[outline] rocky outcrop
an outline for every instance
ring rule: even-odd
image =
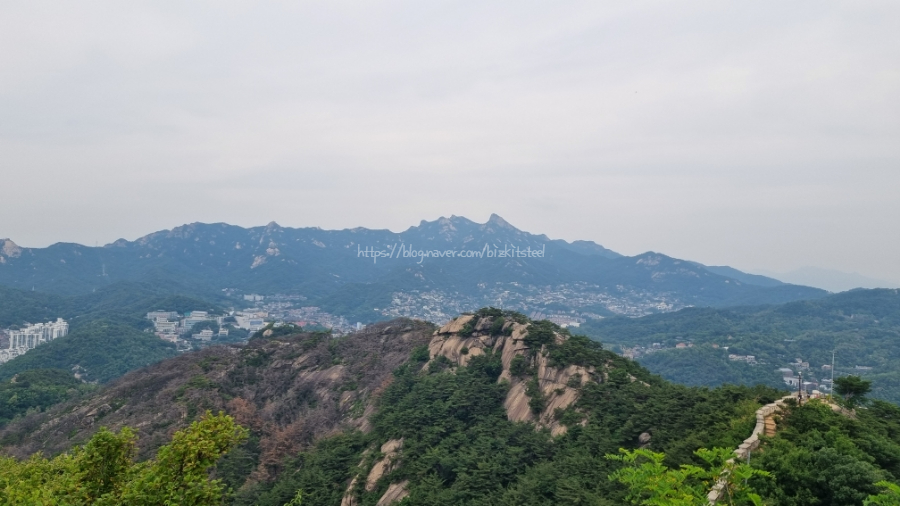
[[[395,440],[391,439],[381,446],[381,452],[384,456],[374,464],[367,477],[366,481],[365,490],[371,492],[376,488],[378,480],[398,466],[399,451],[402,447],[403,439]]]
[[[403,445],[403,439],[394,439],[386,441],[380,448],[381,457],[373,464],[366,477],[364,488],[365,492],[371,492],[377,489],[379,480],[399,466],[399,455]],[[407,487],[408,481],[391,484],[379,500],[377,505],[387,505],[401,500],[408,495]],[[341,506],[357,506],[359,502],[357,486],[363,474],[357,474],[350,482],[342,498]],[[374,449],[368,449],[364,454],[359,466],[363,467]]]
[[[559,368],[550,365],[546,345],[533,351],[527,346],[528,325],[515,322],[506,322],[499,334],[490,334],[494,318],[465,315],[450,322],[434,333],[429,348],[431,360],[442,355],[458,366],[466,366],[473,357],[489,352],[499,354],[503,365],[503,370],[497,382],[507,381],[511,384],[504,404],[510,421],[535,422],[539,427],[548,427],[555,436],[565,433],[566,427],[556,422],[555,410],[568,408],[578,399],[580,387],[592,380],[602,380],[593,367],[588,368],[574,365]],[[541,396],[544,400],[544,408],[536,414],[530,405],[529,384],[532,379],[536,381]],[[515,377],[511,371],[513,362],[517,356],[528,360],[533,374],[527,377]],[[557,333],[556,341],[559,345],[567,338]],[[465,329],[472,329],[469,335],[460,334]]]
[[[22,253],[22,249],[10,239],[0,239],[0,263],[6,263],[6,258],[18,258]]]
[[[393,483],[390,485],[385,493],[376,504],[376,506],[387,506],[401,501],[409,495],[407,488],[408,486],[408,480],[397,483]]]

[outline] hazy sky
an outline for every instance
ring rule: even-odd
[[[804,2],[483,2],[234,2],[8,1],[0,2],[0,234],[24,246],[43,246],[59,241],[101,244],[195,221],[256,225],[389,228],[398,232],[423,220],[456,214],[483,222],[494,211],[522,229],[564,239],[591,239],[626,255],[651,250],[708,263],[781,272],[810,264],[900,282],[900,2]]]

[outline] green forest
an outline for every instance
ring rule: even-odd
[[[43,344],[16,358],[0,365],[0,427],[16,416],[35,410],[40,410],[91,389],[93,385],[107,383],[131,371],[176,355],[175,346],[145,331],[151,326],[145,318],[147,312],[162,307],[182,312],[198,309],[222,311],[216,304],[180,294],[146,283],[117,283],[86,295],[64,297],[0,287],[0,327],[14,326],[45,321],[61,317],[70,321],[70,332],[68,336]],[[235,338],[247,334],[235,333]]]
[[[579,331],[604,343],[612,349],[650,347],[657,342],[665,349],[641,356],[638,360],[653,372],[678,383],[711,386],[734,383],[779,385],[782,375],[776,371],[799,358],[809,363],[812,375],[830,376],[830,372],[823,372],[822,366],[831,364],[833,349],[836,356],[836,374],[862,374],[873,383],[873,397],[900,403],[900,298],[898,290],[879,289],[850,291],[815,300],[794,302],[773,306],[718,309],[710,308],[689,308],[678,312],[635,318],[615,317],[590,321],[579,327]],[[728,360],[728,354],[755,356],[758,366]],[[674,349],[678,343],[691,343],[691,348]]]
[[[93,385],[84,383],[76,378],[68,371],[56,369],[33,369],[21,372],[13,378],[6,381],[0,382],[0,426],[18,416],[23,415],[33,410],[41,410],[80,394],[91,392],[97,388]]]
[[[0,380],[8,379],[19,373],[32,369],[51,368],[77,372],[83,381],[105,383],[130,371],[175,355],[177,353],[173,344],[162,340],[153,334],[138,330],[129,325],[101,319],[75,327],[68,336],[45,343],[10,361],[0,365]]]
[[[426,346],[415,347],[375,398],[370,431],[338,430],[269,468],[271,480],[247,480],[260,463],[262,426],[239,427],[226,415],[201,415],[146,461],[136,462],[135,433],[130,429],[100,430],[85,444],[55,457],[34,456],[29,460],[0,459],[0,504],[164,504],[289,506],[341,504],[346,495],[357,506],[374,506],[392,484],[403,483],[408,493],[401,505],[613,505],[630,504],[705,505],[705,492],[727,471],[726,489],[733,504],[812,505],[827,506],[897,504],[893,491],[900,480],[900,407],[864,396],[871,386],[861,378],[846,381],[845,409],[814,401],[799,405],[791,400],[777,416],[778,433],[764,438],[748,463],[725,463],[730,452],[752,432],[758,408],[784,396],[785,391],[764,386],[692,387],[671,383],[587,338],[572,335],[549,322],[531,322],[514,313],[483,310],[477,314],[494,319],[485,332],[503,337],[504,319],[526,322],[531,349],[514,373],[518,381],[537,381],[533,362],[543,353],[554,367],[597,367],[599,381],[571,383],[578,391],[577,401],[552,415],[567,430],[556,436],[530,422],[510,422],[504,402],[511,383],[497,380],[504,369],[500,355],[489,351],[472,357],[464,367],[442,357],[430,360]],[[25,390],[45,390],[45,397],[34,396],[34,407],[53,401],[62,389],[79,388],[61,370],[21,373],[0,391],[6,400]],[[392,441],[399,449],[381,479],[369,484],[365,477],[386,456],[378,450]],[[259,336],[253,340],[283,347],[297,335]],[[543,409],[541,397],[530,389],[531,409]],[[340,347],[340,339],[327,346]]]
[[[584,340],[577,340],[560,355],[578,363],[610,363],[609,382],[586,384],[576,405],[555,414],[569,429],[565,435],[553,438],[548,430],[535,430],[534,424],[509,422],[503,404],[509,384],[496,381],[502,369],[498,355],[475,356],[467,367],[454,367],[452,363],[434,360],[424,371],[420,371],[429,354],[413,352],[414,359],[395,372],[394,379],[379,401],[371,433],[347,433],[320,441],[313,450],[289,459],[276,481],[236,491],[233,505],[284,505],[299,490],[303,490],[304,504],[339,504],[348,484],[357,473],[365,476],[377,456],[371,450],[390,440],[403,439],[402,462],[373,491],[357,486],[359,505],[375,505],[390,482],[409,480],[408,504],[425,505],[468,504],[476,505],[585,504],[622,504],[625,490],[607,477],[620,465],[604,456],[618,452],[619,448],[638,448],[641,434],[651,432],[653,448],[665,451],[667,464],[676,465],[699,461],[693,453],[700,447],[735,447],[753,429],[755,409],[781,395],[777,390],[761,387],[692,388],[668,383],[633,363]],[[229,462],[229,477],[237,466]],[[251,446],[242,457],[253,455]],[[234,475],[234,484],[244,480]]]

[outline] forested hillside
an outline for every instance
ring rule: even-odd
[[[61,317],[69,321],[73,327],[98,319],[108,319],[128,324],[137,328],[146,328],[150,324],[144,317],[148,311],[163,308],[179,312],[194,310],[207,310],[220,313],[222,308],[214,302],[194,296],[177,286],[155,283],[117,282],[87,294],[65,297],[30,291],[26,291],[0,286],[0,327],[22,324],[26,322],[35,323]]]
[[[613,317],[583,325],[578,330],[621,351],[638,347],[643,354],[638,360],[652,371],[670,380],[691,385],[716,385],[724,383],[760,383],[776,385],[781,381],[781,374],[775,370],[799,359],[810,364],[809,375],[828,378],[831,372],[821,368],[832,363],[832,350],[836,350],[836,374],[860,374],[873,381],[874,397],[900,403],[900,308],[900,291],[891,289],[850,291],[814,300],[793,302],[775,306],[718,309],[710,308],[691,308],[669,314],[654,315],[634,319]],[[755,357],[756,365],[729,360],[730,354]],[[676,349],[678,342],[693,346]],[[663,350],[654,350],[654,343],[658,343]]]
[[[149,456],[177,429],[200,417],[205,409],[223,409],[250,430],[249,438],[218,463],[215,474],[234,490],[227,500],[233,504],[284,505],[302,489],[304,505],[374,504],[386,497],[408,497],[409,504],[621,504],[623,489],[606,477],[621,464],[603,457],[622,448],[646,447],[667,452],[670,465],[695,461],[693,451],[701,447],[735,447],[755,424],[754,410],[782,394],[764,387],[693,388],[667,383],[634,363],[547,322],[532,322],[519,314],[486,309],[437,329],[405,320],[392,321],[337,340],[319,333],[254,338],[247,346],[218,346],[171,359],[129,374],[91,396],[18,419],[0,433],[3,450],[23,457],[39,450],[52,455],[87,439],[101,427],[139,426],[139,454]]]
[[[858,409],[853,412],[837,412],[826,404],[816,401],[799,406],[794,403],[780,418],[779,429],[775,437],[765,440],[760,450],[754,453],[751,462],[755,468],[771,472],[771,477],[754,479],[752,484],[763,497],[766,505],[779,506],[834,505],[862,505],[870,495],[880,494],[887,486],[877,484],[884,481],[896,485],[900,482],[900,406],[877,400],[866,409]],[[900,495],[885,496],[884,501],[866,503],[871,506],[900,504]]]
[[[23,372],[10,379],[0,382],[0,428],[16,417],[32,412],[44,410],[75,395],[87,393],[97,389],[94,385],[84,383],[73,376],[70,371],[55,369],[35,369]]]
[[[43,344],[8,362],[0,364],[0,380],[7,380],[17,374],[28,370],[50,368],[61,369],[75,373],[82,381],[105,383],[131,371],[173,356],[177,353],[174,344],[160,339],[154,334],[140,331],[131,326],[107,320],[94,320],[74,328],[69,335]]]
[[[245,345],[214,346],[178,356],[130,373],[111,383],[95,395],[18,419],[0,432],[0,442],[6,451],[23,457],[39,450],[52,455],[66,450],[73,444],[85,442],[101,425],[118,429],[124,426],[140,427],[138,446],[141,455],[149,455],[168,439],[173,428],[183,428],[206,410],[226,410],[245,426],[254,429],[253,437],[236,452],[249,452],[252,465],[236,461],[244,480],[252,470],[255,480],[277,472],[285,452],[305,448],[311,440],[333,431],[344,423],[358,428],[367,418],[366,403],[390,376],[392,370],[408,358],[412,349],[428,342],[434,327],[422,322],[399,320],[388,324],[380,324],[341,339],[332,339],[329,333],[306,333],[270,338],[255,338]]]
[[[0,327],[40,322],[62,317],[70,323],[69,335],[41,345],[20,356],[0,365],[0,381],[8,381],[15,375],[29,370],[50,368],[65,370],[82,381],[105,383],[131,371],[175,355],[175,346],[146,331],[151,325],[145,317],[147,312],[160,308],[181,312],[196,310],[219,312],[224,310],[214,303],[180,294],[170,287],[144,283],[123,282],[110,285],[90,294],[68,297],[63,297],[0,287]]]

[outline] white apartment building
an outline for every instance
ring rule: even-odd
[[[206,311],[192,311],[183,321],[183,326],[185,329],[189,329],[193,327],[196,323],[200,323],[212,320],[215,320],[215,317],[211,318]]]
[[[41,323],[33,325],[28,325],[24,328],[16,330],[10,330],[7,332],[9,336],[9,348],[5,349],[0,349],[0,363],[8,361],[42,344],[67,335],[69,328],[68,323],[64,320],[59,318],[54,322]]]

